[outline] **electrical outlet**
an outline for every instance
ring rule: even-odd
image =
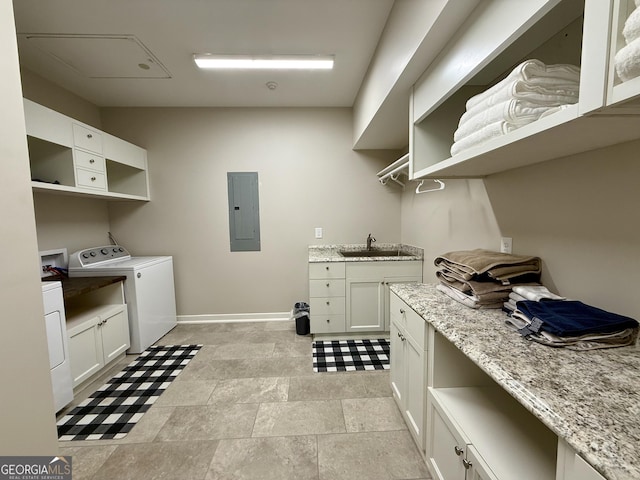
[[[500,252],[503,253],[508,253],[508,254],[512,253],[512,242],[513,242],[511,237],[501,237],[500,248]]]
[[[318,239],[322,239],[323,237],[323,228],[321,227],[316,227],[315,230],[315,238]]]

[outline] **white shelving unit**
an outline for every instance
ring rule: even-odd
[[[625,19],[635,7],[634,0],[532,0],[526,3],[501,0],[485,0],[479,5],[439,57],[415,84],[411,98],[409,178],[468,178],[479,177],[633,140],[640,139],[640,77],[623,83],[615,75],[613,56],[624,44],[621,34]],[[500,137],[488,141],[454,156],[450,152],[453,136],[468,99],[499,81],[519,63],[529,58],[537,58],[548,64],[567,63],[581,66],[580,97],[578,103]]]

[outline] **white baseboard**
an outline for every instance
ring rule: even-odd
[[[177,320],[178,324],[195,324],[218,323],[230,323],[253,322],[288,321],[293,320],[293,311],[287,312],[255,313],[225,314],[214,314],[192,315],[178,315]]]

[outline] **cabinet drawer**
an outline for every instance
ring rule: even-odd
[[[345,279],[311,279],[309,285],[310,297],[345,297]]]
[[[82,187],[102,190],[106,190],[106,177],[104,173],[100,173],[95,171],[86,170],[79,168],[76,169],[77,185],[78,187]]]
[[[103,150],[102,141],[102,136],[99,131],[93,130],[77,124],[73,124],[73,131],[74,145],[80,148],[101,154]]]
[[[309,263],[309,278],[312,279],[345,278],[345,266],[344,262],[330,262],[328,263]]]
[[[312,314],[310,320],[311,333],[341,333],[345,332],[346,324],[344,314],[340,315],[322,315],[320,314],[316,315]]]
[[[407,333],[415,342],[420,349],[426,350],[427,346],[426,337],[426,333],[427,329],[425,320],[396,295],[392,294],[390,298],[390,315],[392,320],[405,329]]]
[[[98,171],[104,173],[105,171],[105,159],[101,156],[92,153],[86,152],[79,150],[74,150],[75,162],[75,166],[78,167]]]
[[[345,297],[319,297],[310,299],[310,312],[313,314],[326,314],[330,315],[339,314],[344,315],[345,311]]]

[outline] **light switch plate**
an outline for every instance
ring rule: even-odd
[[[512,238],[510,237],[503,237],[501,238],[500,247],[500,252],[503,253],[508,253],[508,254],[512,253]]]
[[[322,239],[323,237],[323,228],[321,227],[316,227],[315,230],[315,238],[318,239]]]

